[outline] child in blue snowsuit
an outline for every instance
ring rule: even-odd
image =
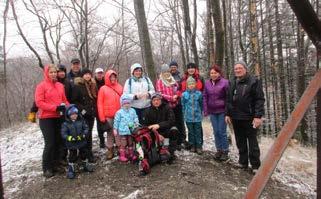
[[[84,171],[91,172],[93,171],[93,165],[87,161],[90,155],[88,150],[86,146],[87,146],[87,137],[89,129],[85,121],[81,116],[76,106],[72,104],[66,109],[66,119],[62,126],[61,133],[64,140],[69,153],[68,159],[67,178],[71,179],[75,178],[75,163],[78,158],[77,153],[79,150],[79,155],[82,161],[82,167]]]
[[[198,155],[202,154],[202,145],[203,141],[202,130],[202,110],[203,104],[202,93],[195,88],[196,84],[195,78],[191,77],[190,76],[187,80],[187,89],[182,95],[181,101],[183,109],[184,119],[186,123],[186,125],[188,129],[188,139],[189,145],[190,143],[192,147],[191,150],[193,152],[197,152]]]
[[[122,162],[127,162],[129,158],[129,160],[133,160],[136,158],[134,154],[133,141],[131,135],[134,128],[134,127],[139,125],[139,121],[135,109],[131,108],[131,106],[132,98],[127,94],[123,94],[120,99],[122,108],[116,112],[116,114],[114,120],[113,129],[114,127],[114,134],[120,138],[119,155],[119,160]],[[126,155],[126,149],[128,153]]]

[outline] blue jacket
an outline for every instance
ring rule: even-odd
[[[183,107],[183,111],[184,119],[186,122],[201,122],[202,120],[202,110],[203,104],[202,93],[199,91],[195,89],[193,90],[189,90],[189,89],[182,93],[181,102]]]
[[[114,121],[113,128],[117,130],[119,135],[131,135],[131,132],[130,127],[133,127],[139,124],[138,117],[135,110],[133,108],[127,109],[121,108],[121,109],[117,111],[115,117],[114,116]]]
[[[62,124],[61,133],[62,137],[64,140],[66,144],[66,148],[69,149],[79,149],[86,146],[87,142],[86,139],[86,137],[88,134],[89,129],[88,126],[85,121],[81,116],[78,112],[78,116],[76,121],[72,121],[66,113],[66,121]],[[77,138],[77,136],[80,136],[81,140],[71,141],[67,141],[67,138],[69,135],[74,136],[72,137]],[[71,106],[67,108],[66,112],[67,114],[68,110],[73,106]]]

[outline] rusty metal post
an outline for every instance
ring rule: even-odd
[[[276,166],[287,146],[289,142],[300,122],[313,100],[321,86],[321,70],[319,70],[314,76],[303,94],[300,100],[291,114],[286,123],[281,130],[278,135],[274,143],[269,150],[263,162],[256,175],[255,175],[250,183],[247,191],[244,198],[248,199],[252,199],[259,198],[265,186],[273,172]]]

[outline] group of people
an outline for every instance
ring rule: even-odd
[[[140,125],[148,127],[151,131],[158,131],[162,140],[169,140],[168,150],[170,154],[169,163],[176,159],[175,151],[183,148],[202,155],[203,137],[202,120],[204,116],[209,116],[213,128],[216,150],[213,158],[219,161],[224,161],[228,159],[229,145],[226,130],[227,124],[233,124],[237,146],[239,150],[239,166],[246,169],[249,165],[249,160],[254,172],[260,167],[260,152],[256,136],[258,127],[262,124],[262,117],[264,113],[264,96],[261,82],[255,77],[249,74],[246,63],[242,61],[237,62],[234,67],[235,78],[229,81],[223,77],[222,69],[215,65],[209,70],[209,79],[205,81],[199,72],[197,64],[188,63],[186,72],[181,77],[176,60],[161,66],[159,77],[155,84],[144,74],[143,67],[137,62],[130,67],[130,76],[122,87],[118,82],[118,74],[112,70],[105,71],[101,68],[96,68],[94,77],[88,68],[81,69],[80,60],[76,58],[71,60],[71,71],[66,74],[66,67],[62,65],[49,65],[44,68],[44,80],[37,85],[34,104],[29,119],[34,121],[34,112],[38,112],[39,123],[45,142],[42,165],[44,177],[52,177],[62,162],[68,159],[67,178],[75,178],[75,164],[79,156],[82,161],[81,167],[85,171],[92,172],[95,159],[92,150],[92,134],[95,118],[97,122],[97,129],[101,148],[107,148],[107,160],[111,159],[118,153],[120,162],[125,162],[136,159],[135,146],[131,135],[134,128]],[[186,138],[186,133],[185,124],[188,130],[188,142]],[[107,143],[104,135],[106,131]]]

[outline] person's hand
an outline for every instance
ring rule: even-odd
[[[116,137],[118,134],[117,130],[115,128],[113,131],[113,135]]]
[[[82,139],[82,138],[79,134],[77,137],[78,142],[79,141],[83,140]]]
[[[65,105],[60,105],[56,107],[56,112],[64,112],[66,108]]]
[[[252,122],[253,128],[255,128],[255,129],[261,126],[262,124],[262,119],[260,118],[254,118]]]
[[[75,140],[77,139],[72,136],[71,135],[67,136],[67,139],[65,139],[69,142],[77,141]]]
[[[153,125],[148,126],[149,129],[153,130],[157,130],[161,127],[157,124],[153,124]]]
[[[175,103],[178,99],[178,95],[174,95],[173,98],[173,99]]]
[[[148,99],[149,97],[149,96],[148,92],[141,94],[141,99]]]
[[[160,142],[163,142],[165,138],[161,135],[159,133],[159,138]]]
[[[37,122],[36,121],[36,113],[34,112],[29,112],[28,117],[27,116],[28,121],[32,122],[33,123]]]
[[[229,116],[225,116],[225,122],[228,124],[232,124],[231,117]]]

